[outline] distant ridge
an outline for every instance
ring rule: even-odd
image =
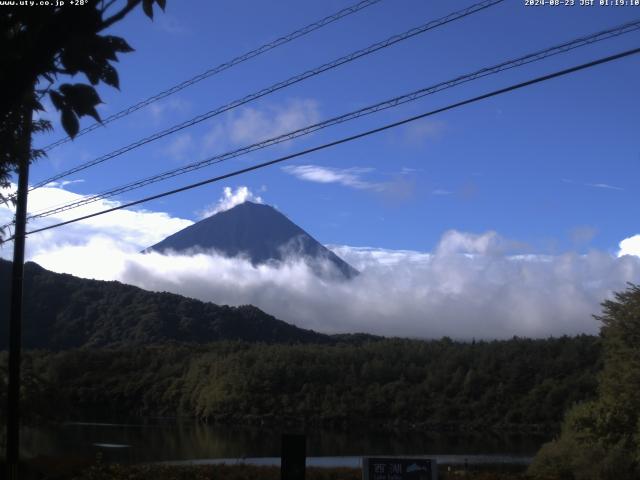
[[[198,222],[166,238],[160,242],[148,248],[143,252],[193,252],[214,250],[227,257],[245,256],[255,265],[284,261],[287,257],[302,258],[319,274],[331,274],[327,266],[339,273],[343,277],[349,279],[358,275],[358,271],[320,243],[281,213],[271,206],[249,202],[245,202],[230,209],[216,214]]]
[[[330,336],[297,327],[280,320],[251,305],[235,307],[217,305],[165,292],[151,292],[115,281],[107,282],[80,278],[67,274],[60,274],[49,271],[29,261],[25,266],[24,297],[23,346],[29,348],[60,350],[75,348],[127,347],[176,342],[202,344],[222,340],[234,340],[267,343],[327,343],[332,341]],[[0,350],[8,348],[8,321],[11,262],[0,259]]]

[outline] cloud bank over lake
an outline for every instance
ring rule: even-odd
[[[447,242],[454,236],[470,236],[459,232],[447,232],[435,254],[405,251],[392,251],[368,248],[334,247],[334,251],[361,271],[361,275],[350,281],[327,281],[319,278],[302,262],[293,259],[281,266],[252,266],[247,260],[226,258],[215,255],[177,256],[154,255],[129,257],[118,279],[152,290],[166,290],[205,300],[236,305],[250,303],[290,323],[324,332],[368,332],[385,335],[437,338],[446,335],[457,338],[508,338],[514,335],[538,337],[597,332],[598,324],[591,315],[600,311],[599,303],[614,291],[624,289],[626,282],[640,279],[640,258],[629,256],[617,258],[603,252],[591,252],[585,255],[568,254],[549,256],[449,252]]]
[[[189,255],[139,254],[140,250],[191,224],[190,220],[171,217],[165,213],[141,210],[134,212],[125,211],[31,236],[28,242],[28,258],[53,271],[106,280],[117,280],[151,290],[173,292],[206,301],[233,305],[252,304],[281,319],[299,326],[325,332],[366,332],[391,336],[438,338],[445,335],[457,338],[508,338],[514,335],[536,337],[597,332],[599,325],[591,316],[600,312],[600,302],[625,288],[627,282],[640,282],[640,257],[596,251],[580,254],[570,252],[554,255],[534,254],[494,232],[476,234],[452,230],[444,233],[432,252],[421,252],[331,245],[333,251],[362,273],[350,281],[321,279],[302,261],[292,258],[282,264],[254,266],[244,258],[226,258],[212,252]],[[38,196],[51,189],[59,200],[68,201],[74,194],[53,187],[34,191],[32,205],[39,206]],[[0,210],[0,220],[10,220],[10,211],[4,207]],[[10,249],[4,248],[0,253],[5,258],[10,258]],[[115,202],[97,202],[96,210]]]

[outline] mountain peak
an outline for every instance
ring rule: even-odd
[[[325,247],[274,207],[264,204],[246,201],[227,210],[214,214],[166,238],[144,251],[191,253],[214,250],[223,255],[230,257],[243,256],[247,258],[255,265],[270,263],[278,263],[290,258],[302,258],[318,273],[327,274],[327,269],[336,271],[345,278],[351,278],[359,274],[356,270]]]

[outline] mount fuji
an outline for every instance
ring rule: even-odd
[[[359,272],[274,208],[270,206],[247,201],[228,210],[220,212],[183,229],[148,248],[143,252],[176,253],[200,253],[213,250],[222,255],[229,257],[245,257],[255,266],[263,264],[278,264],[291,259],[302,259],[320,276],[337,276],[348,279],[354,278]]]

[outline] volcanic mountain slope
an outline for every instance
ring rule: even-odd
[[[34,263],[25,263],[23,338],[23,347],[56,350],[83,347],[122,347],[174,342],[203,344],[219,340],[237,340],[270,343],[325,343],[331,341],[329,336],[296,327],[267,314],[254,306],[229,307],[204,302],[169,293],[149,292],[136,287],[113,281],[109,282],[84,279],[70,275],[51,272]],[[0,350],[8,348],[8,321],[11,262],[0,259]]]
[[[303,258],[317,274],[325,274],[332,269],[341,276],[348,279],[355,277],[359,272],[325,247],[280,212],[268,205],[245,202],[230,209],[216,214],[192,225],[168,237],[144,251],[154,251],[163,253],[174,252],[186,253],[213,250],[227,257],[245,256],[255,265],[282,261],[288,258]]]

